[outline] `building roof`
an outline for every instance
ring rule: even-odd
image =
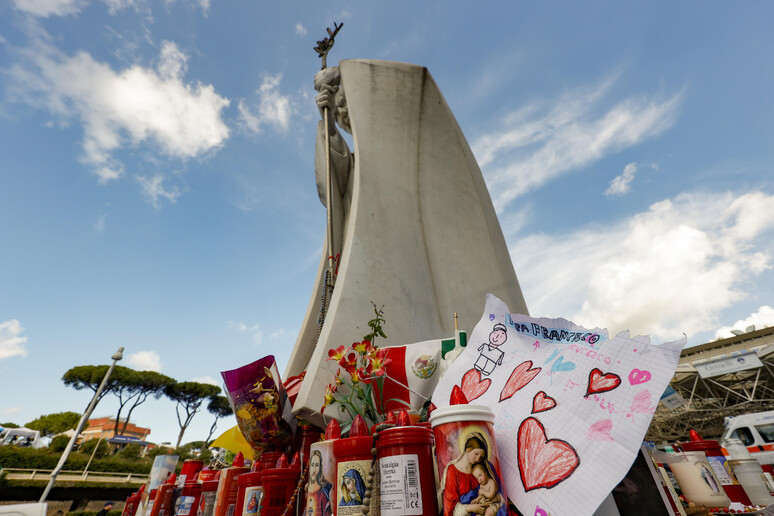
[[[655,441],[685,439],[689,429],[694,428],[705,437],[720,437],[725,417],[774,409],[774,326],[692,347],[683,350],[670,385],[686,403],[670,411],[664,404],[659,404],[652,423],[648,431],[647,438]]]
[[[88,419],[88,427],[81,433],[112,432],[115,426],[116,421],[115,418],[107,417]],[[126,427],[125,433],[142,435],[144,436],[150,434],[151,430],[148,428],[138,426],[130,422]],[[125,421],[126,420],[121,419],[120,424],[122,427]]]

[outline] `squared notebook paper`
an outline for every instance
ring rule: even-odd
[[[481,404],[490,407],[496,415],[494,429],[505,488],[510,499],[524,515],[571,514],[576,516],[591,515],[626,474],[636,457],[660,397],[673,375],[686,338],[659,345],[652,345],[648,336],[630,337],[627,331],[610,338],[607,330],[582,328],[565,319],[535,318],[511,313],[502,301],[490,294],[487,298],[484,314],[472,333],[464,351],[441,378],[433,396],[433,403],[438,407],[447,406],[455,384],[462,389],[471,404]]]

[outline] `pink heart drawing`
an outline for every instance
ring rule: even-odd
[[[610,391],[616,388],[620,385],[621,381],[620,377],[613,373],[609,373],[603,374],[600,369],[595,368],[591,370],[589,377],[589,381],[586,394],[583,397],[587,397],[592,394]]]
[[[634,368],[628,376],[628,380],[631,385],[635,385],[647,382],[651,379],[651,373],[645,370],[641,370]]]
[[[529,360],[520,364],[514,369],[501,392],[499,401],[501,402],[511,397],[519,390],[528,384],[541,370],[541,368],[532,368],[533,362]]]
[[[490,379],[481,380],[481,372],[474,368],[466,372],[463,376],[460,386],[467,399],[469,402],[479,397],[485,393],[491,383]]]
[[[539,391],[533,399],[533,403],[532,414],[534,414],[552,409],[557,405],[555,399],[549,396],[543,391]]]
[[[548,439],[542,424],[535,417],[527,417],[519,427],[517,444],[519,469],[521,478],[525,491],[541,488],[550,489],[568,478],[580,464],[580,460],[574,448],[568,442],[558,439]]]
[[[651,404],[651,393],[647,390],[643,390],[635,395],[633,399],[632,403],[630,407],[630,414],[641,413],[651,414],[655,412],[655,408]]]
[[[606,442],[613,441],[613,437],[610,435],[613,423],[611,419],[604,419],[606,420],[601,420],[591,425],[586,434],[587,439]]]

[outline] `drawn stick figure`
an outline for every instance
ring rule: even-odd
[[[499,323],[494,326],[492,331],[489,336],[489,342],[481,344],[477,350],[481,352],[473,367],[482,374],[487,376],[491,374],[496,366],[502,364],[504,352],[498,348],[507,340],[507,331],[505,325]]]

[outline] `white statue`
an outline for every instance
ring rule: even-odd
[[[374,316],[371,301],[385,309],[387,344],[396,345],[454,336],[453,314],[458,313],[461,329],[471,330],[481,316],[486,293],[494,293],[517,312],[528,313],[485,182],[465,138],[432,77],[424,67],[401,63],[369,60],[345,60],[336,68],[324,69],[315,76],[318,107],[328,106],[331,114],[327,129],[319,122],[316,152],[316,179],[321,201],[326,204],[328,187],[331,192],[329,211],[333,247],[328,251],[328,234],[309,306],[286,371],[286,377],[308,371],[294,407],[294,413],[322,425],[319,414],[326,385],[332,382],[337,366],[327,360],[328,350],[360,340],[369,330],[365,323]],[[318,318],[329,254],[335,257],[335,286],[318,340]],[[331,185],[326,183],[325,131],[330,134]],[[351,153],[333,120],[353,137],[354,149]]]

